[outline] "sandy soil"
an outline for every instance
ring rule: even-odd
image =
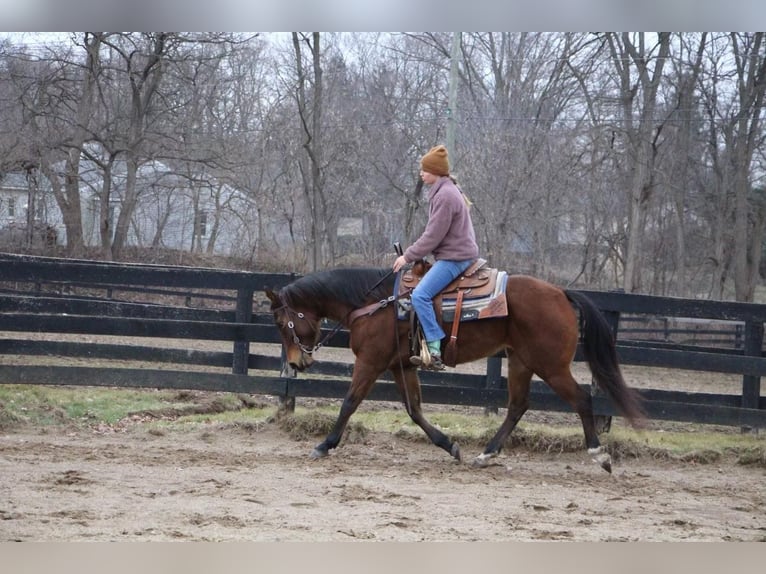
[[[432,445],[383,433],[345,442],[326,459],[314,461],[307,456],[316,441],[294,441],[273,423],[246,427],[228,426],[149,432],[140,423],[115,429],[24,431],[0,435],[0,541],[110,540],[399,541],[518,541],[541,540],[601,541],[766,541],[766,470],[724,462],[708,465],[640,459],[618,460],[611,476],[582,454],[546,454],[512,451],[495,459],[496,463],[482,470],[454,460]],[[463,450],[466,458],[479,454]]]

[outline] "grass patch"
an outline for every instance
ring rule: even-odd
[[[274,417],[274,407],[266,405],[259,406],[249,407],[245,410],[239,408],[219,413],[202,413],[169,417],[148,422],[149,427],[155,431],[168,432],[192,429],[206,425],[214,424],[219,429],[239,429],[251,431],[258,431]]]
[[[160,433],[184,430],[214,423],[218,428],[239,428],[256,431],[273,421],[294,440],[324,438],[331,430],[339,413],[336,402],[296,407],[296,413],[280,416],[274,403],[248,395],[191,391],[25,385],[0,385],[0,432],[28,426],[41,427],[57,425],[70,425],[84,428],[102,425],[120,425],[127,421],[146,425],[147,431]],[[703,425],[694,426],[693,432],[652,430],[638,431],[618,424],[600,438],[605,447],[615,459],[645,457],[711,465],[725,459],[766,468],[766,438],[764,434],[742,434],[734,432],[708,432]],[[523,419],[506,443],[506,448],[521,448],[534,452],[558,453],[583,451],[585,445],[580,424],[564,425],[526,423]],[[385,432],[408,440],[428,442],[428,439],[401,408],[363,408],[353,415],[341,442],[362,442],[372,432]],[[428,419],[453,439],[466,446],[483,448],[494,435],[502,421],[502,417],[449,411],[427,412]]]
[[[178,416],[195,413],[203,409],[207,412],[222,413],[229,409],[241,406],[241,402],[235,395],[220,394],[196,393],[190,391],[88,387],[62,387],[30,385],[0,385],[0,428],[7,430],[23,425],[44,426],[63,424],[82,426],[97,424],[113,425],[131,416],[148,419]]]

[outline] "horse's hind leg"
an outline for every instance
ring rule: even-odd
[[[512,351],[508,351],[508,403],[506,417],[496,433],[486,446],[482,454],[476,457],[473,462],[473,466],[486,466],[489,459],[498,455],[510,434],[529,407],[529,396],[530,384],[533,372],[524,365]]]
[[[393,376],[398,387],[403,396],[404,402],[411,420],[421,428],[435,445],[445,450],[457,460],[462,460],[458,443],[452,441],[440,430],[431,424],[424,416],[422,410],[422,397],[420,385],[416,369],[412,367],[397,368],[392,369]]]
[[[611,473],[611,456],[602,450],[595,424],[595,419],[593,413],[591,395],[582,388],[572,376],[571,372],[567,367],[566,372],[549,377],[545,380],[555,392],[572,407],[581,420],[585,437],[586,448],[589,454],[593,455],[595,461],[605,470]]]

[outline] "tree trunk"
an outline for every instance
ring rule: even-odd
[[[106,257],[111,257],[113,215],[111,207],[112,177],[112,167],[114,163],[114,156],[110,155],[108,162],[102,166],[103,176],[102,187],[99,196],[99,232],[102,255]]]
[[[101,33],[85,33],[86,62],[83,69],[82,88],[76,99],[75,122],[68,139],[63,187],[49,163],[45,166],[46,174],[53,186],[54,196],[62,213],[67,235],[66,244],[67,255],[78,257],[83,255],[84,248],[80,191],[80,162],[84,144],[90,136],[90,126],[97,78],[100,72],[100,49],[105,35]]]
[[[736,300],[748,302],[753,300],[761,255],[762,243],[753,241],[754,237],[749,237],[751,228],[757,234],[760,223],[757,216],[758,210],[750,202],[751,182],[750,176],[755,149],[761,137],[760,121],[766,88],[766,57],[763,32],[758,32],[751,36],[732,33],[731,38],[736,65],[739,88],[739,110],[735,125],[734,149],[731,154],[733,161],[735,204],[734,231],[734,275]],[[751,224],[751,209],[754,216]]]
[[[134,53],[124,55],[131,88],[130,116],[125,156],[126,166],[126,183],[112,245],[112,256],[117,261],[127,243],[129,227],[141,191],[137,186],[137,175],[140,162],[139,154],[145,145],[146,126],[151,104],[156,94],[163,75],[163,61],[166,56],[168,33],[159,33],[150,37],[150,51],[139,67],[132,68],[137,60]]]
[[[687,265],[686,230],[686,204],[691,162],[692,124],[695,95],[694,91],[702,68],[702,61],[706,44],[707,33],[702,33],[690,72],[685,69],[679,68],[676,74],[679,80],[677,108],[675,112],[681,120],[675,154],[671,166],[670,181],[673,191],[673,205],[675,210],[676,228],[675,271],[674,288],[671,293],[680,296],[694,296],[689,290],[686,269]]]
[[[302,169],[304,195],[307,203],[310,241],[308,269],[314,271],[319,268],[322,251],[322,239],[326,238],[324,222],[322,205],[323,201],[321,125],[322,113],[322,75],[320,45],[320,34],[316,32],[312,33],[312,41],[305,37],[303,39],[312,53],[313,77],[313,100],[309,110],[306,89],[307,80],[304,68],[299,35],[293,31],[292,37],[295,54],[298,77],[297,95],[298,111],[305,137],[303,147],[308,158],[308,172]]]
[[[655,58],[650,58],[644,45],[644,34],[639,32],[639,45],[635,47],[628,33],[624,33],[619,37],[615,34],[609,34],[613,60],[621,78],[621,83],[624,120],[627,131],[627,139],[630,144],[632,166],[628,183],[629,213],[629,223],[623,283],[626,293],[634,292],[640,288],[641,264],[645,220],[654,185],[655,131],[659,129],[655,116],[657,105],[657,94],[665,62],[669,53],[669,33],[660,33],[658,38],[659,52]],[[637,91],[631,82],[630,73],[631,62],[637,67],[638,83],[641,88],[642,106],[637,126],[633,128],[633,104]],[[647,63],[650,59],[654,61],[654,68],[650,71]]]
[[[120,210],[115,229],[114,237],[112,245],[112,255],[115,260],[119,260],[122,252],[127,243],[130,221],[134,212],[138,197],[138,191],[136,186],[138,166],[137,161],[133,153],[129,153],[126,159],[126,177],[124,194],[120,206]]]

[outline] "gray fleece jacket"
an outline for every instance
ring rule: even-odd
[[[428,193],[429,209],[429,217],[424,233],[403,253],[408,263],[421,259],[432,253],[437,261],[442,259],[460,261],[476,259],[479,253],[469,209],[460,190],[448,176],[440,177],[432,186]]]

